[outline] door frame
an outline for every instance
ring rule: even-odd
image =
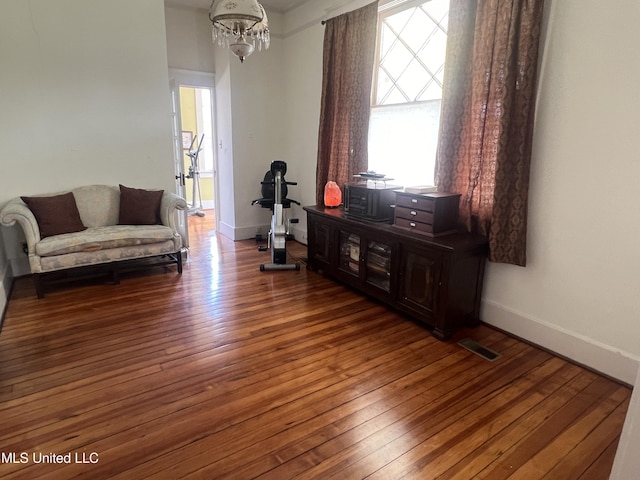
[[[212,143],[213,147],[213,172],[214,194],[214,207],[216,211],[220,208],[219,184],[218,173],[218,158],[216,146],[218,144],[217,137],[216,95],[215,86],[215,77],[214,73],[187,70],[181,69],[169,68],[169,79],[171,83],[175,83],[177,90],[181,87],[200,88],[209,88],[211,91],[211,111],[213,122]],[[219,221],[220,215],[215,214],[215,230],[219,231]]]

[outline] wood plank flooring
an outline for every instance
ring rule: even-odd
[[[171,267],[125,275],[118,286],[103,278],[53,287],[38,301],[30,279],[16,280],[0,337],[0,477],[4,479],[141,479],[145,478],[260,479],[543,479],[608,479],[631,393],[629,388],[484,326],[463,331],[449,342],[436,341],[424,327],[318,274],[307,271],[259,272],[258,265],[269,261],[269,253],[258,252],[254,241],[233,242],[214,234],[211,215],[190,218],[191,249],[182,277]],[[457,346],[457,339],[471,337],[503,355],[492,363]],[[289,255],[304,260],[306,248],[289,241]]]

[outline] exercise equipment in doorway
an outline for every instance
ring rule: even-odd
[[[189,206],[188,213],[190,215],[195,215],[201,217],[205,216],[203,209],[202,199],[200,185],[199,154],[202,149],[204,134],[202,134],[199,142],[194,150],[194,144],[197,138],[198,137],[194,136],[188,151],[186,154],[190,159],[190,164],[187,175],[184,177],[192,180],[192,202]],[[198,200],[198,204],[196,207],[196,198]]]

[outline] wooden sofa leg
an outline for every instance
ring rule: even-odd
[[[36,292],[37,298],[40,299],[44,298],[44,287],[41,275],[36,273],[37,274],[33,274],[34,283]]]
[[[176,254],[176,262],[177,264],[178,274],[182,274],[183,269],[182,258],[182,252],[180,249]]]

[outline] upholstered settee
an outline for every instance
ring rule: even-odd
[[[164,260],[164,264],[177,264],[178,273],[182,273],[182,262],[181,251],[183,243],[177,227],[176,210],[188,209],[184,199],[172,193],[159,190],[144,190],[122,186],[92,185],[77,188],[67,192],[11,199],[0,213],[0,224],[10,227],[17,222],[24,231],[30,268],[35,280],[36,292],[40,299],[44,294],[41,276],[45,273],[87,266],[106,265],[111,267],[115,283],[120,283],[117,274],[120,262],[150,257],[157,257]]]

